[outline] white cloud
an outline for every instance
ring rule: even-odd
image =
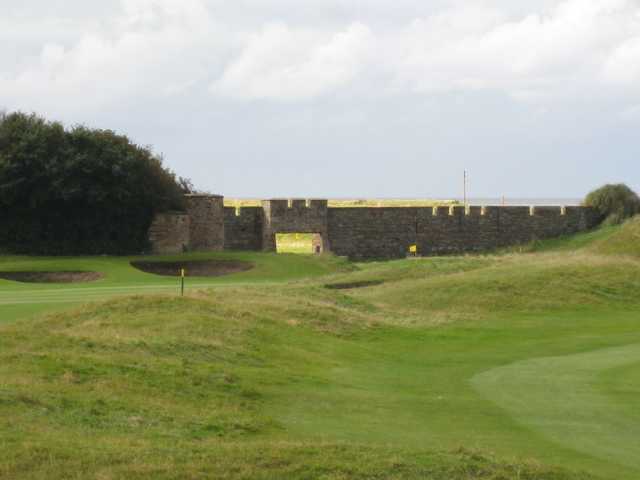
[[[613,81],[634,82],[638,77],[640,49],[634,35],[640,35],[639,6],[637,1],[621,0],[567,0],[546,11],[532,13],[514,19],[502,10],[480,6],[465,8],[458,7],[411,21],[394,29],[377,29],[357,23],[341,31],[319,32],[282,26],[271,26],[250,37],[239,57],[230,64],[211,90],[216,94],[244,98],[267,98],[296,99],[315,96],[360,80],[375,79],[377,93],[392,91],[433,93],[461,90],[497,90],[527,101],[587,95]]]
[[[212,54],[208,40],[216,29],[202,0],[122,0],[120,14],[108,20],[91,32],[83,32],[73,44],[68,47],[54,41],[43,44],[39,55],[31,58],[23,69],[16,72],[0,72],[0,102],[28,104],[28,108],[43,108],[65,102],[81,108],[88,107],[95,108],[110,102],[145,95],[176,91],[175,85],[190,85],[194,78],[207,75],[206,64]]]
[[[372,43],[371,33],[367,27],[355,22],[344,30],[329,34],[308,29],[294,29],[282,24],[266,26],[260,33],[250,36],[245,47],[237,59],[227,67],[222,77],[212,85],[211,90],[218,95],[245,98],[274,98],[290,100],[313,97],[354,81],[361,68],[368,60]]]
[[[1,25],[22,22],[24,31],[32,32],[42,25],[50,25],[52,35],[42,36],[35,56],[32,43],[20,58],[11,52],[9,65],[0,66],[0,104],[36,108],[66,104],[81,108],[95,108],[113,101],[125,101],[142,96],[182,95],[192,90],[208,91],[218,98],[244,99],[301,100],[331,94],[343,88],[369,95],[401,93],[432,95],[452,91],[499,91],[521,101],[536,102],[613,96],[619,99],[621,86],[634,102],[640,93],[640,5],[638,0],[577,0],[524,2],[517,13],[504,2],[464,2],[443,0],[426,11],[422,1],[402,0],[397,10],[378,0],[347,8],[343,1],[314,2],[312,11],[333,13],[309,24],[310,7],[302,7],[289,19],[286,14],[298,5],[290,0],[250,1],[237,5],[217,0],[121,0],[116,12],[99,21],[95,19],[78,23],[69,19],[19,17],[0,20]],[[256,12],[284,15],[279,21],[255,20]],[[252,6],[252,20],[242,23],[243,11]],[[383,17],[384,9],[393,10],[393,22]]]
[[[613,50],[604,67],[604,76],[606,80],[612,83],[627,86],[637,86],[640,81],[640,35],[626,41]]]
[[[632,15],[638,11],[638,3],[622,0],[570,0],[562,3],[547,14],[531,14],[519,20],[494,23],[482,30],[456,30],[431,19],[414,24],[399,42],[408,46],[408,51],[396,64],[396,80],[400,85],[427,91],[447,89],[501,89],[511,93],[526,90],[543,94],[570,90],[581,84],[596,81],[606,59],[631,31],[640,32],[640,25]]]

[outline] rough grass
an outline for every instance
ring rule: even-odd
[[[640,257],[640,215],[626,221],[620,226],[603,226],[592,231],[558,238],[531,242],[527,244],[508,248],[503,251],[506,253],[532,253],[553,251],[558,252],[571,252],[585,249],[592,252],[610,255],[624,255]]]
[[[550,253],[531,257],[510,256],[490,259],[491,265],[484,268],[457,271],[438,275],[428,274],[421,278],[417,277],[401,280],[353,293],[356,297],[371,301],[379,308],[393,312],[396,319],[398,315],[419,324],[428,324],[434,321],[483,320],[495,314],[528,313],[596,308],[609,308],[614,305],[618,308],[630,307],[636,304],[636,296],[640,288],[640,262],[629,259],[619,259],[603,256],[576,253],[570,255]]]
[[[640,215],[628,220],[619,228],[609,228],[610,234],[599,239],[591,245],[591,249],[595,252],[610,255],[626,255],[636,257],[640,257]]]
[[[51,446],[43,442],[44,449],[31,455],[21,456],[18,466],[0,459],[0,476],[6,473],[8,478],[33,478],[188,479],[211,478],[219,479],[266,480],[290,479],[295,480],[321,479],[332,480],[426,480],[587,480],[594,477],[584,474],[570,473],[563,469],[546,467],[534,462],[508,463],[482,453],[460,449],[449,452],[438,453],[321,442],[231,442],[209,441],[186,445],[181,442],[160,444],[141,452],[139,441],[131,445],[124,437],[122,447],[114,452],[111,445],[98,444],[99,448],[87,449],[80,439],[69,439],[63,448]]]
[[[0,475],[6,478],[195,478],[202,475],[215,478],[383,478],[490,479],[507,478],[566,479],[583,477],[528,461],[493,458],[481,453],[463,452],[436,453],[419,449],[419,444],[393,441],[391,445],[343,440],[336,444],[323,439],[285,439],[291,427],[278,413],[279,404],[273,405],[274,390],[291,395],[299,389],[313,391],[331,385],[325,369],[344,360],[344,351],[325,356],[316,348],[359,350],[357,338],[372,328],[366,324],[348,325],[361,315],[335,299],[301,299],[285,303],[284,291],[268,294],[264,290],[249,303],[240,301],[223,302],[223,295],[203,295],[198,298],[132,297],[3,327],[0,360],[3,459],[0,463]],[[309,405],[318,405],[317,400],[309,398]],[[390,431],[390,440],[399,432]],[[453,449],[455,442],[442,447]]]
[[[640,262],[620,238],[633,238],[636,226],[632,224],[542,246],[535,253],[417,259],[349,265],[338,259],[295,255],[252,255],[260,268],[190,290],[184,299],[165,292],[111,299],[27,319],[38,310],[7,303],[0,313],[15,316],[0,326],[0,478],[36,478],[415,479],[451,480],[639,478],[640,448],[632,441],[639,426],[637,356],[618,352],[635,352],[640,342]],[[144,278],[119,259],[56,259],[6,258],[0,260],[6,269],[71,264],[106,267],[105,287],[142,285]],[[0,282],[0,298],[35,295],[32,290]],[[78,285],[64,292],[51,285],[42,291],[54,291],[78,303]],[[362,288],[331,290],[326,283],[365,282]],[[609,454],[619,441],[621,455]],[[42,310],[58,306],[44,302]]]

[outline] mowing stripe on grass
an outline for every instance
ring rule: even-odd
[[[519,362],[487,371],[473,377],[471,383],[480,393],[510,413],[515,420],[545,435],[552,440],[566,447],[632,468],[640,468],[640,409],[633,411],[624,408],[622,403],[616,401],[617,392],[612,390],[610,380],[620,368],[640,362],[640,343],[623,347],[603,349],[590,352],[558,357],[538,358]],[[627,382],[624,386],[626,396],[635,396],[640,403],[640,385]]]
[[[39,303],[71,303],[97,301],[107,298],[117,296],[164,293],[179,292],[179,285],[144,285],[136,284],[134,285],[127,285],[96,287],[88,287],[37,289],[18,289],[6,291],[0,291],[0,305],[34,304]],[[245,282],[236,282],[232,283],[199,283],[188,286],[188,291],[194,291],[211,288],[226,288],[246,286],[256,284]],[[263,282],[259,285],[279,284],[277,282]]]

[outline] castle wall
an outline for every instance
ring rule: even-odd
[[[580,207],[537,207],[533,211],[528,207],[471,207],[467,210],[463,207],[448,207],[430,208],[328,208],[328,239],[332,253],[356,259],[375,258],[400,258],[406,256],[410,245],[416,244],[420,255],[436,255],[486,251],[501,247],[525,243],[537,239],[543,239],[585,231],[597,225],[597,213],[591,209]]]
[[[264,216],[262,207],[243,207],[238,209],[231,207],[224,207],[224,236],[225,234],[224,247],[227,250],[262,250],[262,243],[263,221]]]
[[[416,236],[417,208],[375,208],[328,208],[328,241],[331,252],[341,256],[347,256],[351,258],[396,258],[406,256],[409,246],[416,242]]]
[[[468,207],[436,207],[328,208],[326,200],[264,200],[261,207],[224,208],[222,196],[200,195],[187,195],[187,213],[158,215],[148,233],[155,253],[174,253],[186,250],[218,251],[223,249],[276,251],[276,233],[313,233],[313,251],[330,252],[355,259],[405,257],[411,245],[417,245],[419,255],[436,255],[488,251],[496,248],[525,243],[537,239],[542,239],[577,233],[595,227],[599,219],[594,209],[583,207]]]
[[[215,195],[204,195],[196,194],[194,195],[186,195],[186,212],[190,218],[190,239],[189,250],[196,251],[216,251],[223,250],[225,242],[224,225],[224,210],[223,197]]]
[[[328,234],[327,227],[327,218],[328,204],[327,200],[266,200],[261,203],[264,213],[264,222],[262,240],[262,248],[267,251],[276,251],[276,233],[312,233],[319,234],[324,245],[322,251],[329,250],[327,243]]]
[[[152,252],[156,254],[169,254],[180,253],[188,249],[190,241],[189,237],[190,227],[190,217],[185,213],[163,213],[156,216],[149,230],[149,240],[152,247]]]

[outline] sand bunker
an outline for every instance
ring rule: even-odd
[[[103,274],[98,272],[78,271],[56,271],[52,272],[36,271],[15,271],[13,272],[0,272],[0,279],[28,283],[67,283],[90,282],[103,278]]]
[[[345,289],[351,289],[362,288],[380,285],[385,282],[381,280],[369,280],[367,281],[357,281],[341,283],[327,284],[326,283],[325,288],[338,290]]]
[[[159,261],[135,261],[130,263],[133,267],[144,272],[158,275],[169,276],[179,276],[181,269],[185,269],[185,275],[191,277],[213,277],[227,275],[252,269],[254,265],[248,262],[229,260],[208,260],[204,261],[161,262]]]

